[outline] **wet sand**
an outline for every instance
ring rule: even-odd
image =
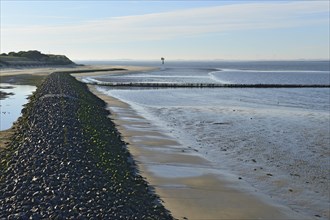
[[[95,72],[94,73],[92,72],[82,73],[70,74],[76,77],[77,79],[81,79],[82,77],[91,76],[99,76],[111,74],[116,74],[120,73],[125,74],[135,72],[145,71],[149,71],[157,69],[158,68],[152,67],[134,66],[92,66],[91,69],[104,69],[111,68],[126,69],[124,70],[113,71]]]
[[[217,167],[213,164],[200,156],[197,152],[188,146],[182,146],[172,138],[163,134],[159,129],[153,126],[146,120],[140,116],[127,104],[97,91],[94,86],[89,86],[90,90],[95,94],[108,103],[108,107],[112,114],[110,117],[113,119],[123,137],[125,142],[129,143],[129,150],[137,162],[140,172],[155,189],[156,192],[164,202],[165,207],[170,210],[174,217],[180,219],[309,219],[305,216],[302,216],[286,207],[276,204],[268,198],[256,192],[242,180],[227,173],[221,172],[221,167]]]
[[[34,68],[10,68],[0,69],[0,83],[5,83],[23,85],[37,85],[41,83],[45,78],[47,76],[53,72],[58,71],[83,70],[97,69],[122,68],[127,70],[116,71],[112,71],[81,73],[71,74],[80,80],[83,76],[94,76],[111,74],[126,73],[140,71],[145,71],[154,69],[156,68],[148,67],[126,66],[111,66],[107,65],[97,66],[87,66],[63,67],[60,68],[56,67]],[[14,130],[12,127],[11,129],[0,131],[0,150],[7,148],[7,144],[11,135],[12,135]],[[7,98],[4,95],[3,98]]]
[[[266,219],[308,219],[304,216],[301,216],[285,207],[274,204],[266,198],[256,193],[249,188],[245,186],[244,181],[239,180],[235,177],[219,172],[218,167],[214,167],[213,164],[199,156],[194,150],[186,146],[182,146],[171,138],[163,134],[158,129],[151,126],[145,119],[141,117],[126,104],[103,94],[99,93],[91,85],[90,89],[109,104],[113,119],[124,138],[129,144],[129,149],[137,162],[142,175],[154,186],[156,191],[160,196],[164,202],[165,207],[169,209],[176,218],[181,219],[255,219],[259,218]],[[47,75],[56,70],[48,68],[43,69],[18,70],[11,70],[1,71],[1,76],[15,76],[25,74]],[[116,71],[105,71],[105,72],[73,74],[76,78],[81,79],[82,76],[100,75],[120,73]],[[145,71],[152,68],[132,67],[127,67],[127,71],[119,71],[122,73],[137,71]],[[101,66],[105,69],[110,67]],[[113,68],[123,68],[117,66]]]
[[[58,71],[83,70],[90,70],[94,69],[99,70],[105,69],[105,71],[103,72],[95,72],[79,73],[71,74],[74,76],[80,78],[78,77],[91,76],[97,76],[109,74],[120,73],[124,73],[140,71],[144,71],[156,69],[157,68],[152,67],[130,66],[112,66],[108,65],[92,66],[87,65],[85,66],[64,67],[58,68],[54,67],[40,68],[14,68],[0,69],[1,77],[17,76],[24,75],[45,76],[49,75],[50,73]],[[106,69],[114,68],[118,69],[120,68],[125,69],[127,70],[112,71],[106,70]]]
[[[1,151],[7,148],[8,144],[10,143],[11,137],[14,133],[14,128],[12,128],[7,130],[1,131],[0,132],[0,151]]]

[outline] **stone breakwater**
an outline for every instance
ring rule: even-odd
[[[135,82],[105,82],[97,81],[99,82],[91,81],[87,81],[86,83],[94,85],[98,85],[116,87],[131,87],[154,88],[208,88],[330,88],[330,84],[224,84],[216,83],[218,84],[204,83],[155,83],[141,82],[143,83]]]
[[[170,213],[166,210],[145,180],[139,175],[133,160],[112,121],[107,117],[109,112],[105,110],[105,103],[90,92],[85,84],[79,82],[67,73],[52,73],[47,78],[30,99],[30,101],[22,111],[23,115],[17,122],[17,128],[7,149],[0,153],[0,219],[173,219]]]

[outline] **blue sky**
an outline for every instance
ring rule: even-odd
[[[37,49],[45,53],[65,54],[73,60],[98,60],[131,59],[141,60],[158,59],[163,56],[170,60],[180,59],[191,60],[211,60],[215,59],[236,60],[272,60],[295,59],[329,59],[329,1],[323,0],[295,1],[127,1],[17,1],[1,0],[1,52]]]

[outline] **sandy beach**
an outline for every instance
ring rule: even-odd
[[[143,177],[136,173],[136,169],[133,160],[116,128],[115,124],[108,118],[108,112],[105,108],[105,103],[90,92],[87,86],[65,72],[56,72],[49,75],[37,89],[23,110],[22,117],[18,120],[14,137],[10,142],[8,150],[1,152],[0,173],[0,219],[154,219],[173,220],[172,216],[159,201],[159,197],[151,191]]]
[[[151,184],[164,202],[165,207],[169,209],[175,218],[182,219],[309,219],[305,216],[302,216],[283,206],[274,203],[260,194],[249,189],[244,182],[229,174],[223,173],[214,167],[212,163],[201,157],[189,146],[182,146],[175,140],[165,135],[146,120],[140,116],[128,105],[114,98],[105,95],[99,92],[91,85],[90,90],[95,94],[108,103],[108,109],[112,112],[111,116],[125,140],[129,145],[129,150],[137,161],[141,173],[147,180]]]
[[[127,73],[139,71],[146,71],[156,69],[151,67],[129,66],[112,66],[108,65],[92,66],[87,65],[85,66],[63,67],[58,68],[54,67],[40,68],[10,68],[0,69],[0,83],[6,83],[16,85],[32,85],[34,86],[40,84],[45,78],[47,76],[53,72],[60,71],[68,71],[75,70],[73,71],[82,70],[100,70],[104,69],[106,70],[93,73],[89,72],[90,73],[76,73],[72,75],[79,79],[84,76],[96,76],[110,74]],[[9,138],[13,133],[13,128],[4,131],[0,131],[0,150],[5,148],[9,140]],[[127,70],[109,71],[105,69],[115,68],[117,69],[122,68]],[[6,88],[2,90],[6,93]]]
[[[247,185],[245,181],[234,176],[228,173],[223,172],[211,162],[202,157],[194,149],[189,146],[183,146],[176,140],[166,135],[160,130],[152,125],[144,118],[139,115],[129,105],[96,90],[95,86],[89,86],[90,90],[96,95],[108,103],[108,109],[111,113],[111,116],[124,139],[129,145],[129,151],[137,162],[139,170],[154,189],[164,203],[165,207],[170,210],[174,217],[178,219],[310,219],[307,217],[299,214],[284,206],[274,202],[260,193],[253,190]],[[59,69],[49,68],[41,68],[43,69],[9,70],[1,70],[1,77],[6,80],[11,79],[10,83],[30,83],[23,81],[32,76],[44,77]],[[92,73],[83,73],[71,74],[79,80],[87,76],[100,76],[110,74],[126,73],[152,70],[156,68],[148,67],[122,66],[85,66],[80,69],[124,68],[124,71],[104,71]],[[0,132],[1,142],[1,148],[6,147],[6,143],[11,132],[6,131]],[[73,69],[60,69],[62,71],[68,71]]]
[[[85,76],[95,76],[104,75],[112,73],[112,74],[121,72],[124,73],[140,71],[146,71],[151,70],[156,68],[152,67],[130,66],[115,66],[105,65],[93,66],[87,65],[85,66],[61,67],[61,68],[50,67],[48,68],[12,68],[0,69],[1,77],[12,77],[32,75],[35,76],[46,76],[53,72],[60,71],[68,71],[75,70],[73,71],[82,70],[100,70],[104,69],[106,71],[102,72],[98,72],[92,73],[91,72],[85,73],[79,73],[71,74],[77,78]],[[121,71],[109,71],[105,69],[110,69],[112,68],[121,69],[119,68],[125,69],[127,70]]]
[[[1,37],[0,60],[0,219],[33,219],[190,220],[330,220],[330,0],[239,0],[119,1],[115,0],[83,1],[20,1],[0,0]]]

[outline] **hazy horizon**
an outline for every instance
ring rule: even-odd
[[[252,61],[250,62],[259,61],[285,61],[318,61],[325,62],[330,60],[328,59],[302,59],[304,58],[298,59],[299,58],[295,59],[249,59],[251,60],[247,59],[165,59],[165,63],[167,61],[183,61],[183,62],[187,61],[187,62],[191,61],[210,62],[214,61],[214,62],[218,61],[235,62],[247,62]],[[99,62],[118,61],[144,61],[161,62],[161,60],[159,59],[128,59],[122,58],[123,59],[118,58],[120,59],[73,59],[73,61],[92,61]]]
[[[329,60],[330,55],[329,48],[330,3],[327,1],[314,1],[44,1],[1,1],[1,53],[7,53],[11,51],[38,50],[44,53],[61,54],[67,55],[70,59],[79,61],[138,60],[157,60],[164,56],[168,60],[203,60],[207,61],[218,60],[230,61],[313,60]]]

